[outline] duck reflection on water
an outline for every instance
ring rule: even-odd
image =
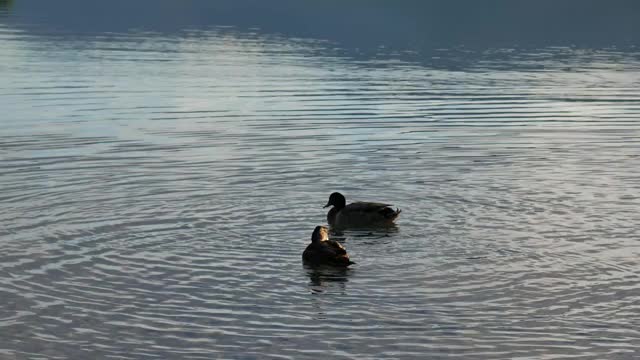
[[[339,291],[345,291],[348,280],[348,276],[354,271],[345,267],[338,267],[321,264],[309,264],[305,263],[304,268],[309,279],[309,287],[312,293],[317,294],[325,292],[332,289],[336,289]]]

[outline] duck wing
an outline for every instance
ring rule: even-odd
[[[345,255],[347,254],[346,250],[341,244],[336,241],[332,240],[326,240],[322,242],[324,243],[329,250],[330,251],[336,255]]]
[[[364,219],[369,223],[384,222],[392,221],[397,218],[401,211],[398,209],[394,210],[391,204],[372,202],[355,202],[347,206],[340,211],[345,218],[357,218],[357,220],[350,219],[355,223]]]
[[[391,204],[372,202],[355,202],[346,206],[343,210],[358,212],[377,212],[383,209],[391,206]]]
[[[348,266],[355,263],[350,260],[345,248],[339,243],[335,241],[331,240],[327,240],[323,242],[327,247],[331,249],[332,254],[331,259],[332,263],[339,265]]]

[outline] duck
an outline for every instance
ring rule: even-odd
[[[314,230],[311,237],[311,242],[304,251],[302,257],[304,262],[310,264],[318,265],[322,264],[327,265],[343,266],[345,267],[355,263],[350,259],[345,248],[339,243],[333,240],[329,240],[329,231],[327,227],[323,226],[317,226]]]
[[[328,202],[324,207],[334,206],[327,212],[327,220],[330,226],[337,228],[359,227],[382,226],[393,226],[395,220],[402,211],[396,208],[395,210],[391,208],[391,204],[372,202],[356,202],[346,205],[346,199],[340,192],[335,192],[330,195]]]

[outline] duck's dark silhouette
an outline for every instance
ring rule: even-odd
[[[328,229],[323,226],[317,226],[314,230],[311,239],[311,244],[309,244],[303,253],[303,262],[310,264],[322,264],[340,266],[348,266],[354,263],[350,260],[346,250],[341,244],[328,238]]]
[[[355,202],[347,205],[345,197],[337,191],[330,195],[328,203],[324,207],[334,206],[329,211],[327,215],[327,221],[332,227],[341,228],[357,227],[380,226],[389,226],[393,225],[395,220],[402,211],[398,209],[395,210],[391,208],[391,204],[372,202]]]

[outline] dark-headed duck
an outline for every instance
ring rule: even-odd
[[[335,192],[330,195],[328,203],[324,207],[334,206],[329,211],[327,215],[327,221],[332,227],[341,228],[358,227],[381,226],[391,226],[402,211],[398,209],[392,209],[390,204],[371,202],[356,202],[346,205],[346,200],[344,196],[337,192]]]

